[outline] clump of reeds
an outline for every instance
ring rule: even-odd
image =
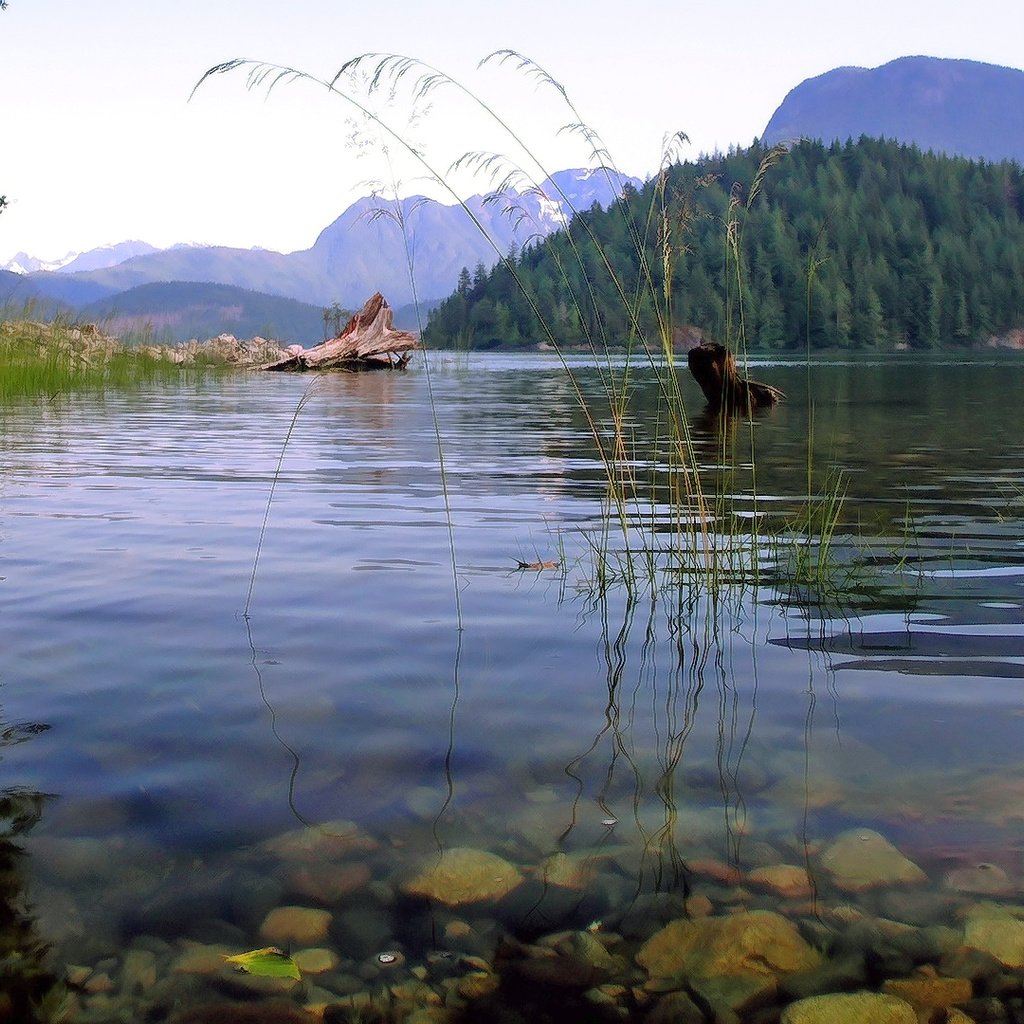
[[[64,393],[84,391],[102,391],[109,388],[129,388],[140,384],[180,378],[182,370],[180,364],[168,357],[145,348],[126,344],[105,334],[93,324],[78,324],[59,317],[49,322],[21,319],[0,321],[0,400],[38,397],[53,398]]]
[[[486,179],[492,201],[509,204],[504,213],[514,220],[528,215],[508,199],[508,188],[537,193],[550,174],[527,139],[496,109],[460,82],[424,62],[395,54],[365,54],[345,63],[333,77],[322,78],[291,67],[243,59],[227,61],[206,71],[196,88],[213,76],[243,70],[248,88],[272,89],[282,82],[306,81],[338,96],[378,131],[386,147],[397,147],[460,205],[486,239],[537,317],[548,349],[558,356],[584,414],[607,479],[605,528],[588,539],[594,563],[593,586],[659,587],[665,579],[705,589],[757,585],[765,559],[787,550],[788,569],[802,580],[824,580],[842,507],[842,492],[836,480],[821,496],[808,492],[799,521],[772,523],[758,509],[754,427],[750,416],[744,422],[749,432],[748,479],[739,484],[733,442],[738,424],[719,422],[719,449],[705,465],[693,437],[694,420],[675,358],[671,281],[679,260],[686,259],[693,198],[671,194],[669,171],[687,137],[679,131],[667,141],[649,207],[640,214],[625,196],[616,203],[635,263],[626,281],[587,222],[562,192],[553,197],[572,213],[564,234],[566,247],[552,253],[576,314],[585,323],[584,310],[597,307],[594,273],[603,275],[626,315],[626,337],[610,339],[598,316],[588,340],[601,383],[598,397],[583,387],[563,353],[552,311],[541,308],[521,279],[516,264],[490,236],[452,184],[452,175],[470,168]],[[505,135],[516,159],[494,152],[468,152],[443,172],[387,118],[373,98],[391,103],[403,88],[413,104],[427,102],[444,89],[474,106]],[[785,156],[784,146],[767,151],[753,180],[744,190],[734,186],[721,220],[726,301],[721,341],[745,362],[748,342],[743,300],[747,272],[742,241],[745,216],[766,186],[770,170]],[[581,115],[564,86],[539,65],[516,51],[500,50],[480,62],[508,66],[552,93],[571,118],[563,130],[581,139],[589,165],[610,176],[620,174],[607,146]],[[654,377],[658,402],[654,434],[639,436],[631,422],[633,373],[641,362]],[[581,246],[583,239],[594,246],[597,266]],[[622,365],[609,354],[616,348],[627,356]],[[649,240],[655,239],[656,260],[649,257]]]

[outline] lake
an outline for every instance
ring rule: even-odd
[[[1024,990],[1024,440],[1019,412],[1024,366],[1019,357],[751,360],[750,373],[786,391],[783,405],[722,435],[684,369],[679,372],[700,480],[734,530],[779,530],[817,494],[844,494],[823,585],[786,574],[797,545],[745,544],[755,576],[711,586],[660,553],[630,582],[618,524],[609,524],[608,477],[577,395],[600,406],[602,369],[570,356],[571,378],[555,356],[437,355],[405,372],[307,377],[237,373],[101,396],[75,395],[5,407],[0,448],[0,761],[5,829],[0,958],[11,987],[0,1020],[14,1020],[60,976],[41,1013],[82,1021],[300,1020],[303,1006],[327,1020],[641,1020],[655,1011],[772,1020],[789,1001],[834,990],[879,990],[924,968],[967,985],[967,998],[1012,1001]],[[672,544],[684,471],[655,456],[665,416],[647,365],[633,367],[625,429],[638,500],[629,506],[631,542]],[[800,954],[789,965],[715,967],[656,963],[657,942],[685,926],[709,949],[730,920],[787,929]],[[302,980],[235,971],[223,958],[270,945],[296,957]],[[861,973],[825,981],[826,966],[855,950]]]

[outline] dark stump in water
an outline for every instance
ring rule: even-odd
[[[739,375],[734,354],[721,344],[705,342],[689,350],[688,363],[690,371],[700,386],[712,410],[749,415],[756,410],[772,407],[785,397],[780,390],[770,385],[746,379]]]

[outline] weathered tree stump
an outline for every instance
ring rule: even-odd
[[[412,353],[419,345],[416,335],[410,332],[393,328],[393,312],[381,293],[375,293],[348,322],[344,329],[335,337],[308,349],[294,347],[288,357],[262,366],[263,370],[290,371],[339,369],[350,370],[379,369],[405,369]]]
[[[690,371],[700,386],[711,410],[748,415],[755,410],[772,407],[785,397],[782,391],[773,386],[741,377],[738,372],[734,354],[720,343],[704,342],[688,351],[688,364]]]

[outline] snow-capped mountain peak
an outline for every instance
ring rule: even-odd
[[[126,241],[100,246],[85,252],[70,251],[63,256],[53,259],[39,258],[20,252],[0,268],[23,275],[39,272],[50,272],[73,273],[79,271],[89,271],[100,270],[115,266],[133,257],[155,253],[161,250],[145,242],[139,241]]]
[[[71,251],[61,257],[50,260],[33,257],[24,252],[19,252],[9,261],[0,268],[5,270],[24,275],[40,271],[59,271],[77,258],[81,254]]]

